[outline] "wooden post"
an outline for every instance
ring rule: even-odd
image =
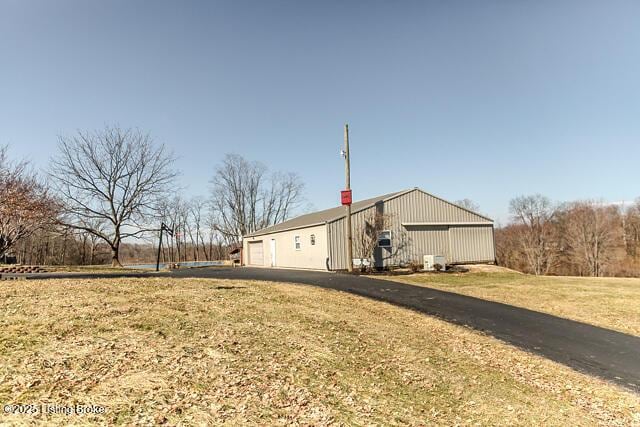
[[[351,204],[346,204],[346,225],[347,229],[346,238],[347,270],[352,273],[353,270],[353,258],[352,235],[351,206]],[[346,190],[350,190],[350,163],[349,140],[348,124],[345,124],[344,132],[345,154],[345,176],[346,180],[345,182]]]

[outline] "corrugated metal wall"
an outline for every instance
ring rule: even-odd
[[[355,241],[357,232],[363,229],[366,220],[374,217],[376,211],[391,216],[392,249],[376,248],[376,265],[381,266],[396,265],[413,261],[422,262],[423,255],[428,254],[445,255],[448,263],[478,262],[489,262],[495,259],[492,225],[486,225],[487,219],[417,190],[416,190],[352,215],[352,221]],[[328,224],[327,230],[329,246],[330,269],[346,269],[346,246],[344,242],[346,231],[346,221],[342,219]],[[419,223],[421,222],[448,223],[452,225],[401,225],[405,223]],[[458,226],[452,224],[461,222],[476,222],[485,224]]]
[[[399,256],[397,261],[402,262],[403,258],[419,262],[422,262],[422,255],[428,254],[443,255],[450,260],[449,233],[448,226],[406,226],[408,240],[406,249],[402,251],[402,256]]]
[[[345,242],[346,228],[346,222],[344,218],[327,224],[329,257],[330,261],[329,263],[332,270],[339,270],[347,268],[346,261],[346,246]],[[375,214],[375,208],[370,208],[352,215],[352,230],[362,230],[365,224],[365,220],[369,218]],[[354,253],[354,258],[358,255]]]
[[[451,263],[458,263],[488,261],[493,261],[495,258],[493,234],[493,226],[450,226],[449,233],[451,248]]]
[[[386,213],[394,212],[400,214],[400,218],[401,222],[463,222],[487,221],[487,219],[451,204],[445,201],[417,190],[411,192],[390,200],[384,204]]]

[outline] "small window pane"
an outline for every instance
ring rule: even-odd
[[[311,245],[315,245],[316,239],[314,234],[313,233],[310,237],[310,243]]]
[[[391,231],[387,230],[386,230],[379,232],[378,239],[378,246],[381,247],[391,247]]]
[[[294,238],[295,248],[296,250],[300,250],[301,249],[301,245],[300,236],[295,236]]]

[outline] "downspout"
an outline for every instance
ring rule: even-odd
[[[498,266],[497,256],[496,249],[495,230],[495,228],[493,224],[492,226],[492,233],[493,243],[494,261],[494,265],[497,266]]]
[[[327,221],[325,221],[326,238],[327,246],[327,250],[326,267],[327,271],[333,272],[335,270],[331,270],[330,266],[331,254],[331,244],[329,226]]]

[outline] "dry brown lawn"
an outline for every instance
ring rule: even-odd
[[[640,397],[618,387],[516,349],[487,336],[415,312],[347,294],[305,286],[237,281],[150,278],[121,280],[0,282],[0,403],[96,404],[108,408],[105,415],[85,417],[59,415],[35,416],[0,414],[0,424],[59,424],[150,425],[154,424],[211,425],[226,423],[234,425],[336,424],[363,425],[632,425],[640,423]]]
[[[44,266],[48,271],[52,272],[69,273],[120,273],[143,272],[154,272],[153,270],[121,267],[113,267],[110,265],[88,265],[84,266],[80,265],[72,265],[70,266]]]
[[[634,335],[640,336],[640,279],[624,278],[597,278],[536,276],[528,275],[488,266],[488,270],[478,267],[467,273],[421,273],[404,276],[391,276],[387,279],[449,291],[526,308],[607,328]]]

